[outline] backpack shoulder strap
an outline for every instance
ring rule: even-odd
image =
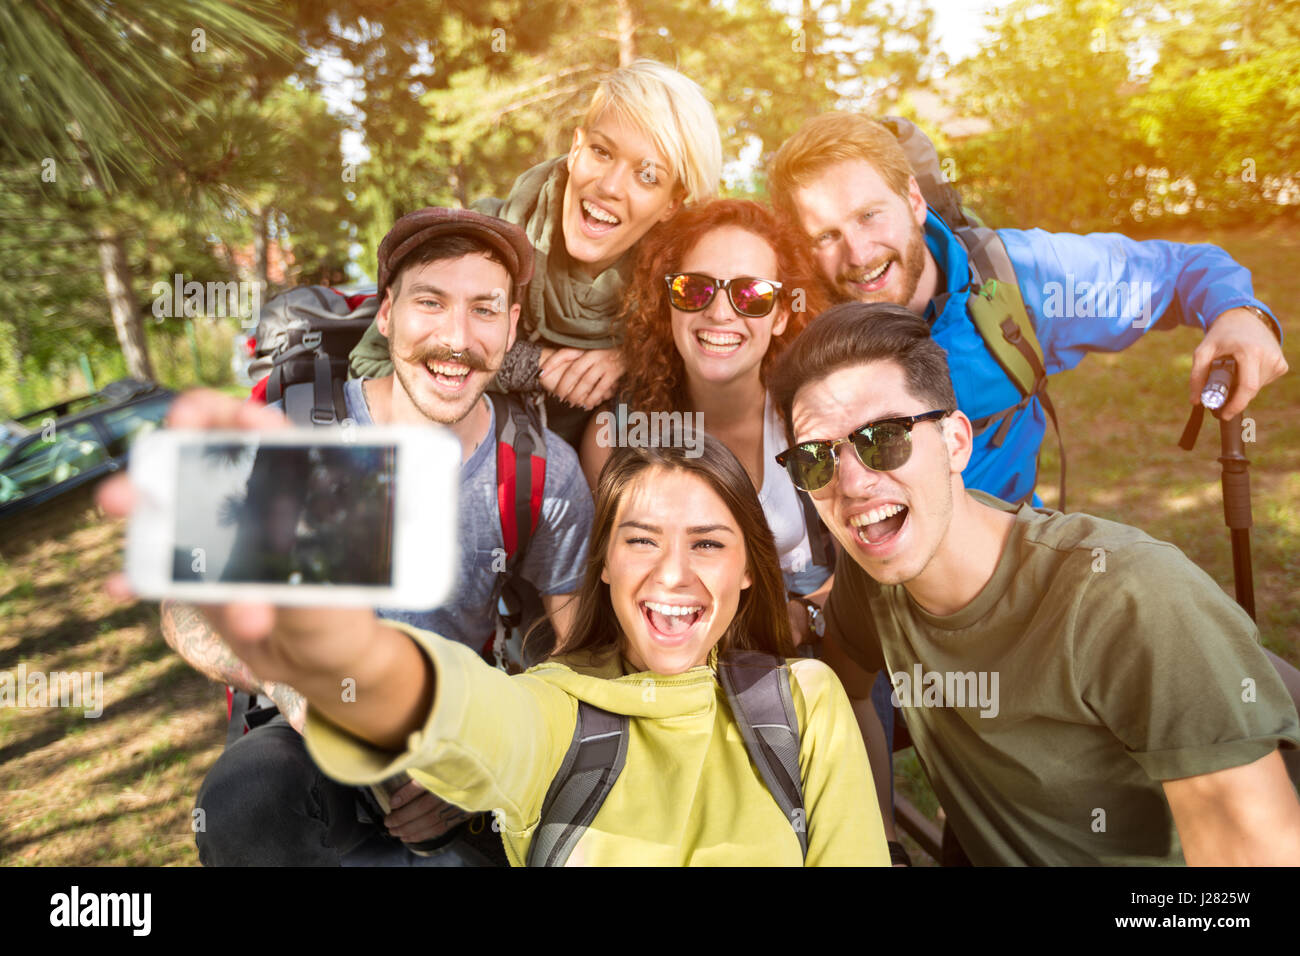
[[[313,359],[312,381],[295,383],[283,386],[279,397],[282,401],[285,414],[293,424],[300,426],[322,426],[339,424],[347,418],[346,400],[343,391],[343,380],[332,374],[330,358],[322,352],[318,352]],[[268,393],[268,400],[273,400]]]
[[[622,771],[627,755],[629,718],[625,715],[614,714],[580,700],[572,742],[544,800],[539,821],[530,844],[526,862],[528,866],[563,866],[581,836],[591,824]]]
[[[1004,243],[995,230],[986,226],[966,223],[951,227],[952,231],[966,250],[976,286],[981,285],[990,279],[997,279],[1004,283],[1018,287],[1018,279]]]
[[[996,424],[1000,425],[991,442],[997,448],[1004,441],[1014,415],[1037,397],[1051,421],[1057,436],[1060,459],[1059,509],[1066,510],[1066,459],[1063,438],[1053,403],[1048,392],[1044,355],[1004,244],[992,228],[967,226],[953,230],[967,250],[975,282],[968,300],[968,314],[989,350],[1021,393],[1022,399],[1017,405],[972,422],[977,434]]]
[[[799,758],[800,735],[790,687],[790,673],[787,663],[781,658],[761,652],[732,650],[720,657],[718,667],[719,678],[749,754],[769,790],[795,831],[805,858],[808,851],[806,811],[804,805]]]
[[[833,538],[822,522],[809,495],[796,489],[796,494],[800,501],[811,552],[815,560],[820,559],[821,565],[833,569],[836,562],[836,552]]]

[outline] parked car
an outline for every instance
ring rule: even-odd
[[[40,508],[64,495],[91,484],[126,465],[129,447],[139,436],[160,426],[176,393],[155,384],[130,378],[111,383],[92,395],[78,397],[23,415],[0,426],[0,522]]]

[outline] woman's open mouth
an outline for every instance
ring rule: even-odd
[[[641,601],[639,606],[643,616],[647,622],[651,636],[658,641],[670,643],[680,643],[692,634],[696,626],[703,618],[704,606],[696,604],[684,605],[663,603],[652,601]]]
[[[587,200],[581,200],[580,205],[580,215],[582,227],[590,236],[597,237],[605,235],[621,224],[621,220],[611,212]]]
[[[703,330],[696,332],[695,337],[702,351],[713,356],[725,356],[735,353],[742,345],[744,340],[740,334],[736,333]]]
[[[870,551],[885,550],[898,538],[905,526],[910,513],[907,506],[897,503],[891,503],[874,508],[867,512],[851,516],[849,520],[854,536],[860,545]]]

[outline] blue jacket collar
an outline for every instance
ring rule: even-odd
[[[946,224],[933,210],[928,210],[924,232],[925,244],[934,258],[940,272],[940,292],[927,306],[924,317],[934,326],[951,312],[964,314],[967,291],[970,283],[969,262],[965,248]]]

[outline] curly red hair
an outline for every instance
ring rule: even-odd
[[[773,337],[759,369],[765,385],[770,366],[807,323],[830,305],[830,295],[814,264],[806,237],[767,206],[751,200],[717,199],[685,207],[668,221],[655,227],[639,244],[634,269],[622,318],[624,374],[620,390],[620,399],[633,408],[685,411],[685,366],[673,340],[668,292],[663,276],[676,272],[689,251],[708,231],[727,226],[739,227],[765,240],[777,254],[778,280],[782,285],[779,302],[789,310],[789,319],[782,335]]]

